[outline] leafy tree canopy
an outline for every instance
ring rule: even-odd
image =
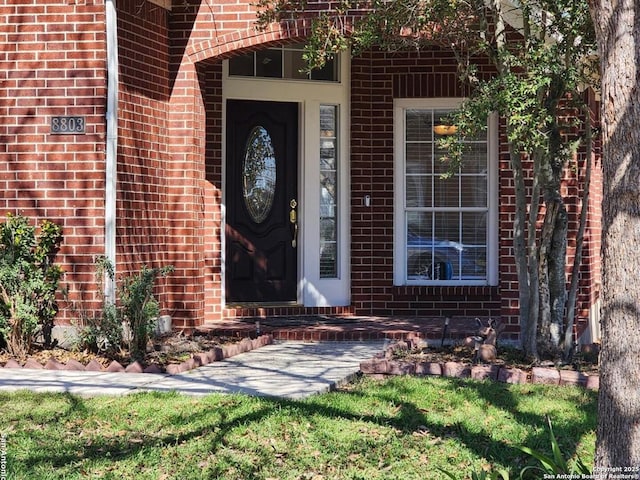
[[[598,63],[594,30],[586,0],[385,0],[327,2],[288,0],[258,0],[258,25],[265,28],[273,22],[285,23],[309,16],[312,23],[311,34],[306,41],[305,54],[309,69],[317,68],[338,53],[350,50],[355,55],[376,47],[388,51],[439,47],[450,50],[457,60],[460,80],[471,88],[471,95],[451,120],[458,126],[457,133],[445,140],[451,168],[457,169],[463,146],[461,139],[475,136],[486,128],[487,115],[497,112],[504,122],[516,190],[516,210],[513,236],[519,287],[520,321],[525,351],[538,360],[538,347],[548,356],[558,358],[562,349],[567,358],[573,342],[573,322],[582,239],[586,217],[591,161],[585,162],[582,209],[574,266],[568,295],[566,277],[566,254],[568,215],[560,186],[568,166],[577,170],[576,153],[580,145],[586,153],[591,151],[591,115],[583,94],[587,87],[598,89]],[[522,158],[527,158],[532,166],[525,173]]]

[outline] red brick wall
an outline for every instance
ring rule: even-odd
[[[214,321],[222,317],[222,300],[223,296],[222,273],[222,214],[221,210],[222,200],[222,72],[221,63],[213,63],[201,62],[199,69],[199,76],[201,88],[205,95],[206,121],[206,148],[204,194],[205,210],[204,248],[205,254],[204,267],[205,321]]]
[[[455,61],[448,52],[433,49],[404,54],[373,52],[352,60],[352,156],[351,160],[352,218],[352,297],[355,313],[380,315],[469,316],[500,316],[516,330],[518,323],[518,285],[513,252],[513,224],[515,212],[515,193],[506,140],[501,134],[499,150],[499,220],[500,256],[499,285],[495,287],[393,287],[393,99],[400,98],[464,97],[470,93],[459,85]],[[577,311],[581,321],[587,318],[589,307],[599,296],[599,208],[601,197],[601,178],[596,164],[593,174],[590,204],[589,230],[586,235],[583,264],[580,273],[580,288]],[[586,156],[583,150],[572,168],[568,169],[563,190],[566,200],[569,219],[568,282],[575,251],[575,239],[578,227]],[[374,208],[364,208],[361,200],[366,194],[371,195]],[[490,75],[491,67],[485,64],[484,73]],[[530,192],[530,173],[527,177]]]
[[[144,265],[151,267],[160,267],[171,264],[174,259],[167,243],[169,225],[167,214],[173,207],[168,200],[169,181],[167,174],[170,158],[168,136],[168,122],[170,93],[169,76],[169,59],[168,12],[148,2],[139,2],[135,0],[121,0],[117,2],[119,70],[119,124],[116,211],[117,276],[128,275],[138,271]],[[158,292],[162,306],[171,312],[168,292],[160,287]]]
[[[514,200],[512,176],[508,169],[508,155],[503,138],[500,150],[500,285],[496,287],[451,288],[425,287],[393,287],[393,142],[393,98],[464,96],[468,93],[458,86],[455,61],[446,53],[434,50],[404,55],[371,53],[354,60],[352,68],[352,281],[353,306],[340,312],[439,316],[444,314],[501,316],[512,323],[517,323],[518,302],[517,283],[513,261],[512,234]],[[178,261],[180,274],[175,275],[172,291],[175,318],[184,318],[186,327],[204,318],[214,320],[221,317],[256,313],[262,309],[235,311],[222,309],[220,222],[222,139],[221,69],[219,60],[239,52],[306,35],[310,24],[304,19],[272,27],[266,33],[254,29],[255,13],[250,3],[220,2],[204,4],[192,1],[175,6],[169,16],[172,70],[170,75],[169,126],[171,162],[167,174],[171,181],[167,199],[170,228],[165,240],[171,257]],[[597,259],[597,240],[591,235],[587,253],[590,263]],[[583,284],[589,283],[599,274],[589,265],[584,267]],[[314,313],[318,310],[281,309],[267,312],[279,314]],[[362,209],[361,199],[364,194],[371,194],[376,209]],[[581,297],[581,313],[592,292],[584,287]],[[327,6],[322,2],[310,2],[316,10]],[[576,201],[570,202],[574,214]]]
[[[386,315],[492,315],[512,320],[517,317],[517,285],[512,258],[513,187],[504,141],[500,148],[500,287],[393,287],[393,98],[465,96],[457,84],[455,62],[446,54],[435,49],[401,55],[370,52],[352,61],[351,189],[352,229],[352,307],[333,309],[305,309],[299,308],[226,310],[222,308],[221,261],[222,113],[221,58],[271,43],[305,36],[310,26],[305,19],[273,27],[266,32],[255,31],[251,3],[180,1],[169,12],[149,2],[119,0],[120,112],[117,211],[118,271],[126,274],[145,264],[152,266],[174,265],[177,269],[158,289],[164,306],[178,327],[187,327],[226,316],[257,314],[348,313]],[[104,167],[106,83],[104,7],[103,2],[5,1],[0,8],[0,186],[3,192],[0,208],[60,222],[66,230],[62,258],[74,299],[86,288],[88,299],[96,299],[93,283],[94,257],[104,252]],[[599,235],[590,231],[586,253],[589,264],[583,269],[581,307],[598,296],[599,269],[591,267],[599,258]],[[47,125],[50,115],[86,115],[87,135],[51,136]],[[361,208],[363,195],[370,194],[375,208]],[[597,214],[601,197],[591,196],[591,211]],[[593,216],[591,226],[598,229],[598,217]]]
[[[603,177],[601,159],[601,143],[599,137],[594,138],[593,172],[591,182],[591,187],[589,207],[589,215],[588,232],[585,239],[588,243],[588,248],[585,253],[585,261],[589,266],[590,277],[584,282],[583,287],[587,292],[585,301],[588,305],[592,305],[596,300],[600,299],[602,284],[601,256],[602,236],[601,238],[602,225]],[[591,111],[594,112],[593,125],[599,125],[600,119],[600,105],[595,99],[593,93],[590,93],[590,99]]]
[[[172,253],[174,263],[180,270],[170,278],[173,309],[174,325],[190,328],[203,322],[205,309],[205,233],[206,219],[215,212],[205,213],[205,208],[209,201],[205,199],[205,194],[210,197],[210,192],[205,191],[206,108],[205,103],[206,93],[201,88],[201,78],[197,66],[186,53],[188,42],[199,35],[199,30],[195,29],[194,24],[201,11],[207,17],[207,6],[197,2],[200,9],[187,6],[180,6],[172,11],[169,24],[172,38],[170,49],[171,59],[171,96],[169,106],[169,131],[171,146],[171,163],[167,173],[170,179],[170,186],[168,202],[172,207],[169,213],[170,228],[167,242]],[[213,35],[210,29],[206,35]]]
[[[7,0],[0,3],[0,192],[0,212],[20,213],[38,220],[48,218],[63,226],[64,240],[59,259],[66,273],[64,281],[70,288],[70,296],[74,301],[82,297],[91,303],[96,297],[93,275],[93,258],[104,253],[104,191],[105,101],[106,97],[104,11],[102,2],[61,2],[57,0]],[[49,118],[61,115],[85,116],[86,135],[51,135]],[[60,321],[69,321],[73,314],[67,308],[59,314]]]
[[[499,287],[393,287],[393,203],[394,199],[393,102],[395,98],[417,98],[460,97],[469,94],[461,88],[457,79],[455,62],[449,53],[436,49],[401,54],[397,53],[371,52],[352,60],[351,154],[352,226],[352,301],[356,314],[394,315],[438,317],[450,315],[461,316],[500,316]],[[361,200],[366,195],[371,195],[373,208],[364,208]]]
[[[513,232],[513,227],[516,213],[515,196],[515,184],[512,171],[508,147],[504,133],[504,121],[500,120],[499,162],[499,202],[498,211],[499,235],[499,250],[500,268],[499,272],[500,288],[500,309],[502,320],[509,324],[518,324],[519,306],[519,287],[515,259]],[[530,181],[527,185],[530,193]]]

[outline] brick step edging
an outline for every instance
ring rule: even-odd
[[[51,357],[44,366],[34,358],[28,358],[23,365],[13,359],[8,360],[6,364],[0,368],[17,369],[57,370],[78,371],[118,372],[125,373],[165,373],[171,375],[179,374],[198,367],[226,359],[273,343],[273,335],[263,335],[253,339],[246,337],[236,343],[213,348],[207,351],[193,354],[189,359],[182,362],[168,365],[164,369],[159,365],[154,363],[144,366],[136,361],[125,367],[118,362],[114,360],[105,368],[95,359],[84,365],[76,360],[71,360],[66,363],[62,363]]]
[[[592,390],[599,390],[599,376],[575,371],[541,367],[533,367],[530,371],[512,367],[506,367],[498,365],[472,365],[460,362],[412,362],[404,360],[395,360],[383,358],[374,358],[360,363],[360,369],[363,374],[371,376],[409,375],[424,376],[440,376],[454,378],[469,378],[477,380],[489,380],[512,384],[521,384],[576,385]]]

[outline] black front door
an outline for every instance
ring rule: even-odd
[[[227,100],[226,207],[226,255],[225,260],[226,302],[291,302],[297,300],[297,242],[298,218],[297,171],[298,105],[293,103]]]

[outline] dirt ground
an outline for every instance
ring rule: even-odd
[[[154,364],[163,368],[170,364],[183,362],[195,354],[240,341],[240,337],[223,337],[203,334],[187,335],[175,332],[150,339],[145,357],[141,363],[146,366]],[[393,358],[410,361],[443,363],[452,361],[469,364],[477,363],[472,349],[459,345],[439,347],[418,348],[407,344],[407,348],[393,348]],[[71,360],[75,360],[85,365],[96,359],[105,369],[114,359],[125,367],[133,362],[128,351],[122,350],[110,356],[85,350],[68,350],[60,348],[46,349],[36,346],[29,357],[44,365],[52,358],[63,364]],[[521,351],[514,348],[498,346],[498,355],[493,364],[510,366],[527,370],[533,366],[523,355]],[[586,373],[598,373],[597,353],[590,350],[577,353],[571,364],[558,366],[559,368],[570,369]],[[0,366],[4,366],[12,358],[6,351],[0,351]],[[553,366],[552,362],[547,362],[545,366]]]
[[[164,335],[153,338],[149,342],[146,354],[142,362],[145,365],[155,364],[161,367],[174,363],[179,363],[188,359],[193,355],[200,352],[205,352],[217,346],[222,346],[238,342],[240,338],[212,336],[198,334],[189,336],[178,332]],[[105,369],[114,359],[125,367],[133,362],[127,350],[122,350],[110,356],[86,350],[68,350],[58,347],[46,349],[36,345],[28,357],[36,360],[44,366],[52,358],[63,364],[71,360],[75,360],[85,365],[94,360],[98,361]],[[13,357],[6,352],[0,350],[0,365],[4,366]],[[20,359],[15,359],[20,363]]]
[[[461,345],[452,346],[419,348],[414,347],[394,349],[393,358],[398,359],[403,359],[408,361],[441,363],[450,362],[456,362],[468,364],[478,363],[472,349]],[[551,362],[542,362],[541,366],[555,366],[559,368],[578,371],[585,373],[598,373],[597,353],[592,352],[576,352],[572,363],[564,365],[555,365]],[[492,364],[517,368],[525,370],[531,369],[534,365],[524,357],[522,351],[511,347],[498,347],[496,360]]]

